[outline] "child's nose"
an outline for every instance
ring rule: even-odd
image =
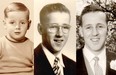
[[[20,24],[17,24],[16,26],[16,30],[17,28],[19,31],[20,27]]]

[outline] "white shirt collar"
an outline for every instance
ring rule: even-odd
[[[106,46],[101,52],[99,55],[96,56],[99,57],[99,64],[103,70],[103,75],[106,75]],[[86,58],[90,64],[91,67],[94,72],[94,69],[92,65],[94,64],[94,60],[93,59],[96,55],[93,54],[90,50],[85,47],[83,49],[84,58],[85,56]]]
[[[53,66],[55,57],[48,49],[43,46],[43,44],[41,44],[44,52],[51,66],[52,68]],[[62,53],[60,52],[57,56],[60,60],[60,64],[62,67],[66,67],[65,66],[63,62]]]
[[[89,63],[92,61],[93,57],[95,57],[95,55],[88,49],[84,46],[83,50],[83,54],[87,59]]]
[[[85,46],[83,49],[83,53],[85,57],[86,57],[89,62],[91,62],[96,55],[95,55]],[[99,55],[96,56],[99,57],[100,60],[104,59],[104,56],[106,60],[106,48],[104,48]]]

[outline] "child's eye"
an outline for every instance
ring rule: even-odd
[[[14,24],[16,22],[9,22],[10,24]]]
[[[21,22],[21,24],[25,24],[25,22]]]

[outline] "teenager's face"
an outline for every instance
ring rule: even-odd
[[[82,16],[82,28],[81,26],[82,35],[84,38],[85,42],[85,46],[90,50],[94,52],[97,52],[104,48],[105,44],[105,42],[107,34],[107,27],[106,18],[106,14],[102,12],[89,12],[91,13],[86,13],[86,14]]]
[[[46,18],[47,20],[46,21],[42,26],[42,34],[43,42],[44,46],[48,49],[53,53],[56,53],[61,51],[61,50],[64,46],[68,38],[70,29],[70,17],[68,13],[62,12],[53,12],[49,14],[48,14]]]
[[[6,15],[8,15],[8,17],[6,17],[4,23],[5,21],[5,27],[7,31],[7,38],[13,41],[20,41],[24,39],[25,37],[25,35],[28,29],[29,29],[29,25],[30,23],[27,18],[27,12],[19,11],[12,11],[14,12],[10,12]]]

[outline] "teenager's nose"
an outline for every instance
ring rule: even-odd
[[[56,35],[62,37],[63,34],[62,27],[59,27],[57,31]]]

